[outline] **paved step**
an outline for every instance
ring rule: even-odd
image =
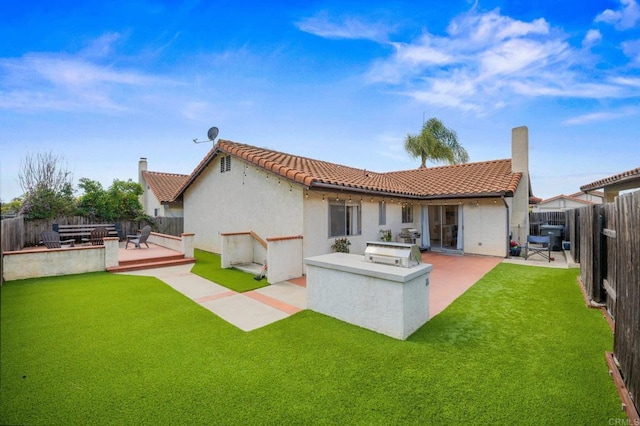
[[[119,266],[138,265],[138,264],[151,263],[162,262],[167,261],[180,260],[184,259],[184,255],[180,253],[175,254],[170,254],[162,256],[149,257],[137,259],[123,260],[119,260]]]
[[[167,256],[163,257],[120,262],[119,266],[108,268],[107,271],[112,273],[121,272],[125,272],[172,266],[195,263],[195,258],[186,258],[182,255],[178,256]]]

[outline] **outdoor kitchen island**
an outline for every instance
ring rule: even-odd
[[[369,243],[364,255],[341,253],[333,253],[304,259],[306,264],[307,302],[309,309],[394,338],[404,340],[429,320],[429,275],[434,266],[417,262],[415,258],[416,245],[393,243]]]

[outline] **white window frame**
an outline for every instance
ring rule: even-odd
[[[328,232],[330,238],[343,237],[357,235],[361,235],[361,202],[349,202],[342,200],[330,200],[328,204]],[[342,220],[342,223],[333,223],[334,220]],[[338,211],[342,208],[342,212]]]
[[[406,203],[402,205],[401,214],[401,220],[403,224],[406,223],[413,223],[413,205],[411,204]]]
[[[382,201],[378,203],[379,219],[379,225],[386,225],[386,202]]]

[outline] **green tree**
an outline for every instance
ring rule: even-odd
[[[23,201],[22,197],[15,197],[12,201],[5,203],[1,203],[1,215],[17,215],[20,211],[22,207]]]
[[[143,216],[143,208],[139,201],[139,197],[143,192],[142,187],[131,180],[125,181],[115,179],[112,184],[106,191],[99,182],[85,178],[80,178],[79,186],[83,191],[83,195],[80,196],[78,203],[78,209],[80,214],[94,217],[105,221],[128,220],[136,220]]]
[[[454,130],[447,128],[438,118],[431,118],[424,123],[420,133],[416,135],[407,135],[405,142],[405,149],[412,157],[421,159],[421,168],[425,168],[427,159],[434,162],[445,162],[451,164],[457,164],[469,162],[469,157],[467,151],[460,144],[458,140],[457,134]]]
[[[24,192],[23,196],[24,200],[22,207],[22,212],[27,219],[49,219],[61,216],[73,214],[75,210],[75,200],[71,172],[66,169],[63,158],[50,152],[29,155],[22,161],[18,177],[20,185]]]

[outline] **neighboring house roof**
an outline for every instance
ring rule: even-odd
[[[590,190],[589,195],[598,197],[603,198],[604,198],[605,195],[604,192],[600,191],[591,191]],[[585,192],[581,191],[568,195],[571,197],[578,197],[587,195]]]
[[[182,187],[189,177],[188,175],[176,174],[159,172],[143,171],[143,176],[146,182],[160,203],[171,202],[175,200],[175,196],[178,190]]]
[[[634,181],[638,185],[636,186],[640,186],[640,167],[615,175],[602,179],[580,187],[581,191],[585,192],[588,191],[612,186],[626,184],[633,185]]]
[[[574,202],[588,205],[592,205],[596,204],[596,203],[576,197],[572,195],[568,195],[560,194],[560,195],[552,197],[551,198],[542,200],[539,204],[545,204],[558,200],[562,199],[569,200]]]
[[[251,164],[289,180],[294,181],[311,189],[340,190],[402,196],[412,198],[431,198],[472,197],[512,195],[523,174],[511,172],[511,159],[437,167],[382,173],[378,173],[294,155],[220,139],[194,170],[182,187],[177,192],[176,197],[180,196],[200,175],[219,153],[226,153],[240,158]]]
[[[533,196],[529,196],[529,203],[530,205],[534,205],[538,204],[543,201],[541,198]]]

